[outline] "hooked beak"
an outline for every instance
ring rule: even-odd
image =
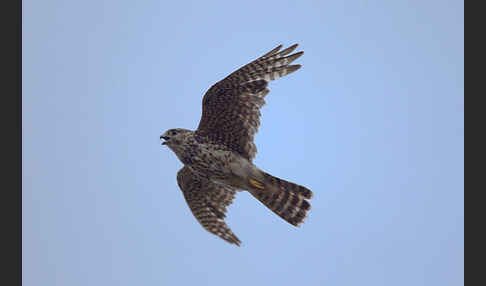
[[[160,138],[160,139],[169,140],[169,137],[161,135]],[[167,144],[167,141],[165,141],[160,144],[165,145]]]

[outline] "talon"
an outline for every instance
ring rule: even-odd
[[[263,190],[265,189],[263,184],[255,180],[250,178],[249,181],[251,186],[255,187],[255,188]]]

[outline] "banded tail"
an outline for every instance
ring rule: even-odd
[[[260,176],[263,180],[250,179],[249,183],[252,188],[249,192],[271,210],[289,223],[295,226],[299,226],[303,222],[307,212],[311,209],[311,204],[305,199],[311,199],[313,195],[312,191],[302,186],[273,176],[260,170],[262,176]]]

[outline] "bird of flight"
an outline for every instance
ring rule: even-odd
[[[313,193],[305,187],[273,176],[263,171],[251,162],[258,151],[253,140],[260,124],[260,109],[265,103],[264,98],[269,92],[268,85],[269,81],[277,79],[298,70],[302,65],[290,65],[304,53],[302,52],[291,53],[299,46],[295,44],[281,51],[282,44],[259,58],[237,70],[211,87],[204,96],[202,102],[202,115],[198,127],[195,131],[179,128],[169,129],[160,136],[162,143],[172,150],[184,165],[177,175],[177,181],[186,201],[194,216],[205,229],[228,242],[239,246],[241,242],[224,221],[226,209],[232,202],[237,191],[246,190],[267,207],[290,224],[297,226],[302,223],[311,206],[307,200],[312,198]]]

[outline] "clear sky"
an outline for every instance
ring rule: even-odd
[[[464,285],[464,1],[159,1],[98,1],[24,0],[23,4],[23,104],[22,241],[23,285],[61,286],[114,285],[419,285]],[[299,71],[271,83],[256,143],[259,151],[254,162],[269,173],[306,186],[315,193],[308,219],[297,229],[279,218],[246,192],[239,193],[228,212],[227,223],[243,242],[240,249],[206,232],[193,217],[176,183],[176,173],[182,166],[174,154],[159,142],[160,133],[172,127],[196,128],[200,118],[202,96],[210,86],[243,65],[281,44],[296,44],[306,53],[296,61],[303,66]]]

